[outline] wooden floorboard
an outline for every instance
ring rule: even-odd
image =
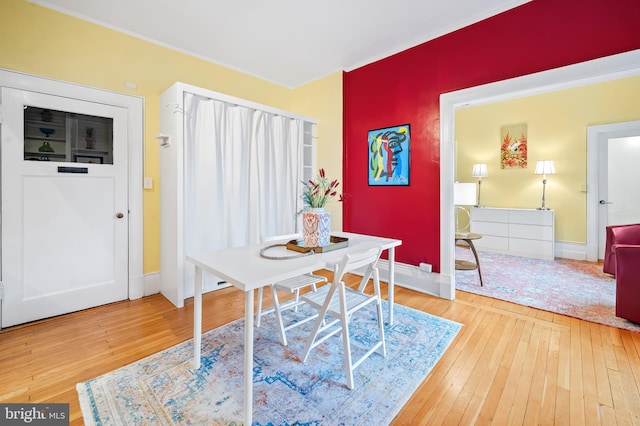
[[[398,303],[461,323],[463,327],[451,346],[394,419],[393,425],[640,425],[640,334],[458,291],[453,302],[397,287],[395,296]],[[70,402],[71,425],[82,425],[83,421],[75,389],[75,385],[192,338],[193,303],[189,299],[183,309],[177,309],[160,294],[136,300],[121,302],[15,327],[0,331],[0,402]],[[204,295],[203,330],[209,330],[244,316],[244,294],[233,287]],[[358,279],[350,275],[349,285],[357,285]]]

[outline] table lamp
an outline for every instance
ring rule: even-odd
[[[545,197],[546,181],[547,183],[546,176],[548,174],[555,174],[555,169],[553,160],[541,160],[537,161],[536,168],[534,173],[537,175],[543,174],[543,185],[542,202],[542,206],[536,209],[541,210],[549,210],[545,205]]]
[[[476,198],[476,187],[474,183],[464,183],[454,182],[454,204],[456,207],[456,233],[460,232],[458,217],[458,210],[463,210],[469,217],[469,212],[464,208],[460,206],[474,205]]]
[[[488,175],[487,164],[474,164],[473,167],[472,176],[478,178],[478,182],[477,201],[475,207],[483,207],[480,202],[481,190],[482,177],[487,177]]]

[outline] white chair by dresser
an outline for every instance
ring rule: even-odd
[[[323,286],[315,292],[308,293],[302,296],[303,301],[317,308],[319,312],[311,334],[308,338],[303,357],[303,363],[307,359],[311,349],[317,346],[332,336],[341,332],[344,349],[344,360],[348,389],[354,389],[353,370],[359,366],[362,362],[380,348],[382,356],[386,357],[386,350],[380,291],[379,273],[376,266],[381,252],[380,248],[376,247],[364,250],[357,253],[345,255],[342,261],[335,267],[333,280],[330,285]],[[354,313],[372,303],[376,305],[377,317],[378,341],[363,355],[354,362],[352,358],[352,351],[348,326]],[[343,278],[345,274],[360,268],[366,268],[359,286],[358,290],[346,287]],[[373,278],[374,288],[374,295],[365,294],[364,290],[370,278]],[[332,321],[325,321],[326,316],[334,317]]]
[[[274,283],[269,286],[272,296],[273,306],[263,310],[263,291],[264,287],[260,287],[258,291],[258,304],[256,316],[256,327],[260,327],[262,316],[271,313],[275,314],[283,346],[287,346],[286,331],[298,326],[306,322],[313,320],[316,316],[311,316],[289,324],[285,326],[282,316],[282,312],[289,309],[292,309],[297,312],[299,306],[305,302],[300,299],[300,290],[306,287],[310,287],[314,293],[317,289],[317,284],[325,283],[329,280],[325,277],[308,273],[285,280]],[[265,242],[280,242],[285,243],[291,240],[300,238],[300,234],[291,234],[271,237],[262,239]],[[281,302],[277,291],[295,295],[292,299]]]

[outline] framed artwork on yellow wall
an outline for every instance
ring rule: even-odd
[[[527,132],[527,123],[520,123],[501,127],[500,131],[501,143],[501,169],[516,168],[527,168],[527,151],[528,147]]]

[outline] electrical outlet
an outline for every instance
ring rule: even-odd
[[[419,267],[421,271],[429,273],[433,272],[432,271],[432,265],[427,263],[420,263]]]

